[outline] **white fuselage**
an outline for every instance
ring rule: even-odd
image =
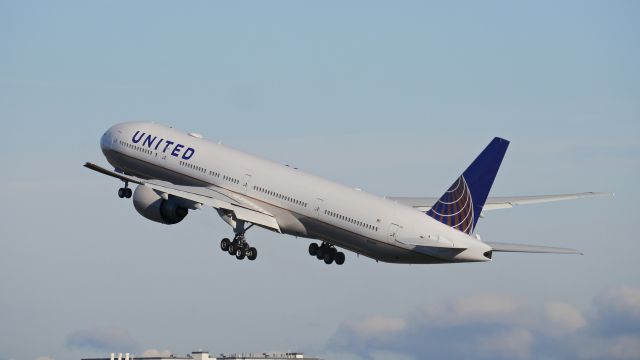
[[[159,124],[138,122],[118,124],[110,128],[101,138],[101,148],[107,159],[117,170],[146,179],[158,179],[178,185],[197,186],[224,189],[259,206],[275,217],[283,233],[322,240],[381,261],[403,263],[430,263],[480,261],[489,261],[485,253],[492,249],[474,237],[443,224],[410,207],[300,171],[294,168],[256,157],[204,139],[195,134],[187,134]],[[419,252],[416,243],[424,245]]]

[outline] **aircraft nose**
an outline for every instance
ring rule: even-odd
[[[100,140],[100,145],[102,150],[106,150],[110,149],[111,145],[112,134],[111,133],[111,129],[109,129],[103,134]]]

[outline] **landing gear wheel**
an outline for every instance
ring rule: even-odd
[[[324,254],[324,261],[326,265],[331,264],[334,260],[333,255],[331,251],[328,251],[328,252]]]
[[[230,243],[227,250],[230,255],[234,255],[236,251],[237,247],[236,244],[232,243]]]
[[[132,190],[130,188],[126,188],[124,189],[125,191],[125,197],[127,198],[131,198],[132,194]]]
[[[312,256],[316,256],[318,252],[319,247],[317,243],[311,243],[309,246],[308,250],[310,255]]]
[[[121,188],[119,189],[118,190],[118,197],[120,198],[124,198],[126,194],[125,188]]]
[[[246,253],[247,254],[247,258],[251,261],[255,260],[257,257],[257,251],[254,247],[250,247]]]
[[[321,244],[313,243],[310,244],[308,250],[310,255],[315,257],[319,260],[324,261],[327,265],[335,262],[338,266],[344,264],[345,260],[345,256],[343,252],[338,251],[336,247],[326,242],[322,242]]]
[[[222,251],[227,251],[230,245],[231,244],[229,239],[227,238],[225,238],[221,240],[220,247]]]
[[[245,250],[242,248],[238,248],[235,253],[236,258],[239,260],[243,260],[245,257]]]

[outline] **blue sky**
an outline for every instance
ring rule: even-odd
[[[3,126],[0,225],[0,359],[65,359],[123,351],[168,350],[180,354],[204,347],[214,352],[300,350],[333,358],[372,359],[397,358],[416,359],[429,350],[438,358],[595,358],[638,358],[640,346],[640,285],[636,255],[640,250],[637,232],[640,164],[640,5],[632,1],[457,2],[453,4],[418,2],[94,2],[0,1],[0,118]],[[260,261],[240,263],[218,251],[218,240],[231,232],[211,209],[192,214],[176,226],[162,226],[139,217],[131,205],[115,197],[119,183],[81,168],[84,160],[106,164],[98,148],[99,137],[111,124],[133,120],[154,121],[202,133],[205,137],[381,195],[440,195],[493,136],[503,136],[512,142],[491,194],[518,195],[588,191],[614,191],[617,196],[496,211],[480,221],[477,230],[485,240],[577,247],[585,256],[496,255],[493,263],[437,266],[389,265],[348,254],[345,267],[325,266],[305,255],[308,241],[257,230],[248,235],[260,252]],[[447,340],[459,337],[465,346]]]

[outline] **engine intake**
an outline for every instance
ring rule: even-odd
[[[181,203],[180,199],[170,194],[167,200],[163,199],[158,192],[147,186],[141,185],[137,186],[133,195],[133,203],[135,208],[139,214],[148,219],[159,223],[168,224],[174,224],[178,223],[184,219],[188,213],[188,208]]]

